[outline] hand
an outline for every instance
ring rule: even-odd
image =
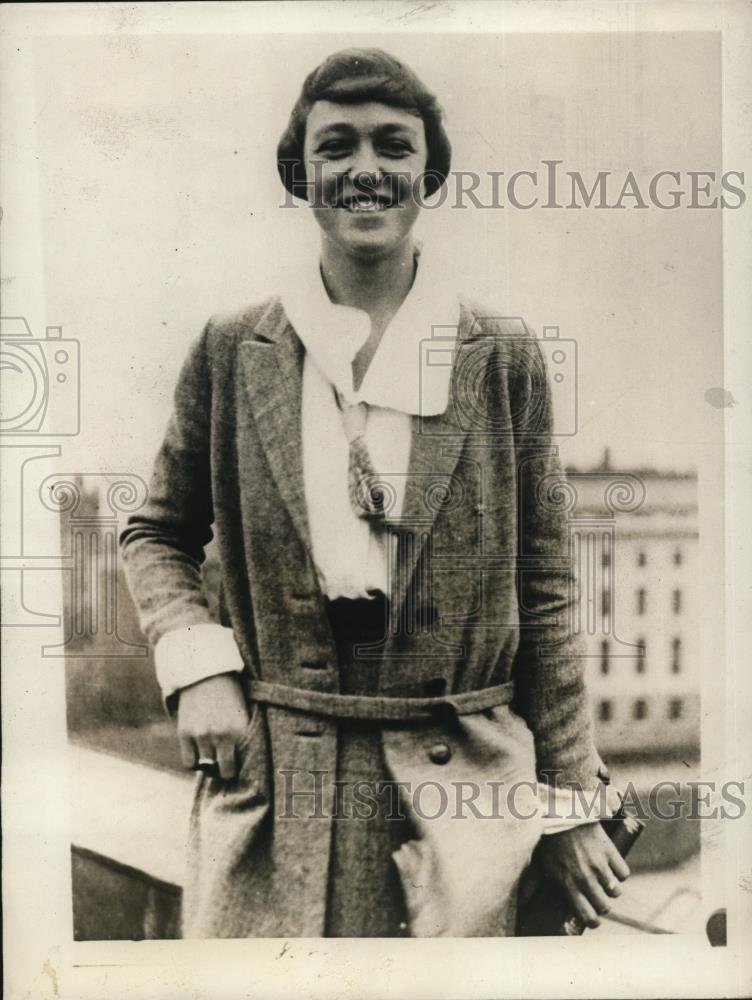
[[[543,836],[539,844],[539,854],[540,862],[545,873],[559,884],[572,904],[577,915],[586,927],[594,928],[600,925],[599,915],[605,915],[611,908],[611,898],[617,898],[621,893],[620,882],[629,877],[630,869],[598,822],[592,822],[558,833]]]
[[[249,714],[242,688],[236,673],[226,673],[212,676],[180,690],[178,706],[178,732],[183,763],[188,768],[194,768],[197,758],[206,758],[216,760],[221,778],[227,780],[234,778],[237,771],[236,749],[249,724]]]

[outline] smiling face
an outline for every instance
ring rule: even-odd
[[[362,259],[384,257],[398,248],[409,235],[421,208],[415,196],[420,190],[417,178],[426,169],[427,149],[422,118],[407,111],[380,103],[344,104],[317,100],[308,115],[304,148],[306,173],[314,215],[324,235],[348,254]]]

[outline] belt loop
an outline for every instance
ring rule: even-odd
[[[455,703],[449,697],[435,704],[431,709],[431,714],[437,723],[448,725],[457,723],[460,714]]]

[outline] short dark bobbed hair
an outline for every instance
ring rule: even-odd
[[[353,48],[334,53],[308,75],[277,148],[278,171],[285,188],[295,196],[306,199],[308,193],[303,152],[307,119],[314,102],[322,100],[345,104],[377,102],[413,112],[423,119],[428,152],[425,179],[425,195],[430,196],[442,186],[449,172],[451,159],[451,146],[443,125],[443,112],[436,98],[410,69],[391,55],[377,48]]]

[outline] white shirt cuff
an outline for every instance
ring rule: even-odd
[[[203,623],[176,629],[165,634],[158,640],[154,651],[156,674],[165,701],[181,689],[214,675],[230,672],[242,672],[244,665],[231,628],[212,623]]]
[[[579,826],[599,821],[610,817],[619,808],[620,802],[618,795],[612,787],[604,784],[591,791],[580,793],[566,787],[556,787],[544,784],[540,786],[539,791],[543,834],[554,834]]]

